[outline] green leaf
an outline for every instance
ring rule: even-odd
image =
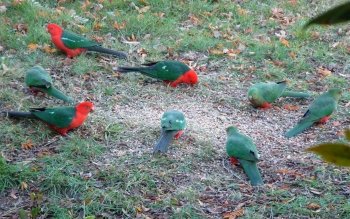
[[[349,142],[350,140],[350,129],[346,129],[345,132],[345,137]]]
[[[343,4],[335,7],[311,19],[308,23],[304,25],[303,29],[305,30],[306,29],[310,26],[316,24],[326,24],[330,25],[348,21],[350,20],[350,2],[347,2]]]
[[[26,211],[23,209],[19,209],[18,216],[19,214],[19,219],[28,219],[28,215]]]
[[[350,166],[350,146],[346,144],[342,143],[321,143],[323,144],[316,145],[305,150],[319,155],[326,161],[341,166]]]

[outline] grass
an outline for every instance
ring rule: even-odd
[[[0,12],[0,46],[4,48],[0,53],[0,109],[25,110],[38,106],[57,106],[63,103],[48,97],[34,97],[29,95],[23,82],[23,76],[26,69],[38,64],[47,69],[53,77],[56,85],[78,101],[89,99],[95,103],[96,109],[83,126],[69,134],[67,138],[60,138],[39,121],[0,118],[0,204],[0,217],[45,218],[218,218],[244,209],[243,218],[346,218],[350,211],[348,184],[350,180],[348,170],[325,164],[316,157],[304,152],[304,148],[325,139],[338,140],[340,131],[349,125],[347,104],[350,100],[348,77],[346,73],[349,68],[345,25],[330,28],[314,27],[304,34],[299,31],[308,18],[329,7],[328,1],[320,0],[316,4],[301,0],[295,5],[290,1],[228,1],[160,1],[156,0],[138,1],[101,1],[97,3],[85,1],[6,1],[0,4],[7,7],[7,12]],[[276,104],[277,109],[265,112],[253,110],[246,102],[246,90],[252,83],[269,80],[275,81],[290,79],[290,86],[300,90],[310,90],[314,95],[334,86],[343,88],[344,92],[337,113],[327,126],[314,128],[297,138],[286,140],[281,134],[296,122],[310,102],[281,99]],[[147,60],[160,60],[166,58],[177,59],[190,63],[199,73],[200,83],[196,88],[181,87],[173,89],[143,76],[134,74],[118,75],[111,69],[119,65],[137,65]],[[45,51],[45,46],[53,46],[44,26],[49,22],[55,22],[70,30],[81,33],[90,38],[101,38],[103,46],[129,52],[130,60],[117,60],[110,57],[91,53],[67,61],[60,52]],[[242,169],[229,166],[224,150],[226,126],[236,123],[242,131],[252,137],[262,155],[259,165],[266,184],[260,188],[249,187]],[[151,151],[155,140],[159,135],[159,120],[163,111],[174,108],[183,111],[188,119],[188,128],[183,138],[173,143],[167,156],[152,156]],[[215,49],[221,51],[225,49],[241,49],[240,53],[232,57],[222,53],[212,54]],[[295,112],[283,110],[283,104],[301,105],[301,109]],[[321,67],[331,70],[331,76],[322,77],[316,71]],[[33,149],[25,150],[22,145],[32,141]],[[284,35],[289,44],[285,46],[280,40],[280,35]],[[112,25],[124,23],[125,27],[115,29]],[[138,43],[122,43],[133,37]],[[272,8],[282,8],[282,13],[272,12]],[[30,49],[29,44],[38,45],[36,49]],[[139,53],[146,50],[146,58]]]

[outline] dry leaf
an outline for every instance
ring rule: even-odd
[[[137,40],[134,34],[132,34],[132,35],[127,37],[128,42],[129,41],[136,42]]]
[[[283,67],[285,65],[282,61],[276,60],[274,60],[272,61],[275,66],[279,67]]]
[[[189,18],[190,23],[194,24],[192,25],[197,25],[201,23],[200,19],[195,16],[196,15],[191,14],[188,16]]]
[[[299,106],[286,104],[286,105],[283,106],[283,108],[289,111],[297,111],[301,108]]]
[[[103,26],[103,24],[99,22],[95,22],[93,26],[93,29],[96,30],[100,30]]]
[[[278,173],[279,173],[283,175],[287,175],[298,176],[303,176],[303,174],[299,173],[295,170],[284,169],[280,169],[275,172]]]
[[[289,43],[285,38],[281,38],[279,39],[282,44],[287,47],[290,47]]]
[[[317,73],[324,77],[326,77],[332,74],[332,72],[326,68],[325,68],[321,66],[321,68],[320,66],[317,70]]]
[[[85,11],[86,11],[87,7],[91,5],[91,2],[89,0],[85,0],[82,6],[81,7],[82,10]]]
[[[236,218],[244,215],[244,209],[242,208],[239,209],[232,212],[227,212],[223,214],[223,218],[226,219],[236,219]]]
[[[248,11],[244,9],[240,8],[237,9],[239,15],[243,16],[248,14]]]
[[[296,53],[294,52],[290,52],[289,55],[292,59],[296,59]]]
[[[214,48],[210,48],[209,51],[210,54],[217,55],[223,55],[224,53],[225,52],[221,49]]]
[[[20,183],[21,190],[26,190],[28,187],[27,183],[23,181]]]
[[[30,149],[34,146],[31,139],[30,139],[25,142],[21,144],[21,148],[25,150],[29,150]]]
[[[18,23],[20,24],[17,24],[13,27],[17,30],[16,31],[24,35],[28,32],[28,26],[26,24]]]
[[[289,2],[291,5],[296,6],[298,3],[298,1],[296,0],[289,0]]]
[[[41,48],[44,52],[49,54],[54,53],[58,50],[57,49],[50,46],[51,45],[45,44],[43,44],[45,45]]]
[[[123,21],[120,25],[116,20],[113,25],[113,26],[116,30],[120,30],[125,28],[126,26],[126,21]]]
[[[17,199],[18,197],[16,195],[16,190],[13,190],[12,188],[10,195],[10,197],[14,198],[12,199]]]
[[[150,8],[150,6],[146,6],[138,9],[136,10],[141,14],[147,12]]]
[[[319,204],[315,203],[309,203],[307,206],[308,209],[312,210],[316,210],[320,209],[321,206]]]

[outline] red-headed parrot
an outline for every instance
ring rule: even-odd
[[[70,59],[86,51],[93,51],[113,55],[122,58],[127,58],[127,56],[124,52],[116,51],[101,47],[99,43],[85,38],[77,34],[64,30],[57,24],[52,23],[47,25],[47,30],[51,36],[51,40],[57,48],[65,53]]]
[[[170,84],[170,86],[175,87],[179,84],[182,83],[193,85],[198,82],[198,77],[196,72],[183,63],[178,61],[168,60],[163,61],[155,62],[144,64],[143,63],[144,67],[118,67],[117,71],[122,73],[133,72],[140,72],[140,73],[153,78],[165,81],[165,82]]]
[[[262,185],[263,181],[257,166],[257,162],[259,161],[259,157],[258,152],[254,143],[249,137],[238,132],[237,127],[231,126],[226,129],[227,133],[226,151],[230,158],[232,163],[236,158],[242,166],[250,181],[252,186]]]
[[[315,123],[326,123],[329,119],[331,114],[335,111],[337,107],[337,103],[341,96],[342,92],[341,90],[336,88],[332,88],[327,91],[319,96],[313,101],[308,109],[296,126],[284,134],[288,138],[295,136],[302,132],[313,125]]]
[[[271,103],[275,101],[280,97],[286,97],[307,98],[311,95],[307,93],[288,91],[285,90],[287,86],[287,81],[276,82],[263,82],[255,84],[250,87],[248,91],[248,98],[252,105],[257,108],[267,109],[271,107]]]
[[[182,112],[175,110],[171,110],[164,113],[161,119],[161,136],[158,141],[155,145],[153,151],[153,153],[166,153],[168,149],[168,145],[169,145],[173,138],[177,139],[183,134],[183,130],[184,130],[186,126],[186,122],[184,114]]]
[[[95,108],[92,102],[81,102],[75,106],[71,106],[50,108],[31,108],[29,112],[4,111],[2,113],[9,117],[21,117],[34,118],[39,119],[48,124],[48,126],[60,134],[66,136],[68,131],[76,128],[82,125],[87,118],[89,113]]]
[[[72,98],[67,96],[53,86],[53,82],[51,76],[40,66],[35,66],[31,68],[26,72],[25,81],[26,84],[35,95],[38,92],[42,92],[62,100],[66,102],[73,102]]]

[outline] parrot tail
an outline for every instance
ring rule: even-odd
[[[308,93],[300,92],[288,91],[284,91],[281,96],[282,97],[288,97],[303,98],[309,98],[311,95]]]
[[[66,102],[72,103],[73,101],[73,99],[72,98],[67,96],[57,89],[53,87],[49,87],[51,88],[47,89],[47,94],[57,98]]]
[[[92,51],[108,54],[124,59],[127,59],[127,54],[123,52],[113,50],[101,47],[102,46],[94,46],[86,48],[88,51]]]
[[[245,160],[239,159],[239,161],[243,168],[250,181],[252,186],[264,185],[262,184],[264,184],[262,179],[256,162],[249,161]]]
[[[301,120],[295,127],[291,129],[287,132],[285,133],[285,137],[289,138],[292,137],[296,136],[297,135],[313,125],[313,122],[311,121],[306,121]]]
[[[16,118],[17,117],[34,118],[34,115],[30,112],[24,112],[8,111],[2,111],[1,113],[5,114],[5,116],[12,117]]]
[[[121,73],[135,72],[139,72],[145,67],[118,67],[116,70]]]
[[[166,153],[168,149],[168,146],[178,131],[176,130],[172,131],[162,131],[161,136],[158,141],[155,145],[153,151],[154,155],[156,153]]]

